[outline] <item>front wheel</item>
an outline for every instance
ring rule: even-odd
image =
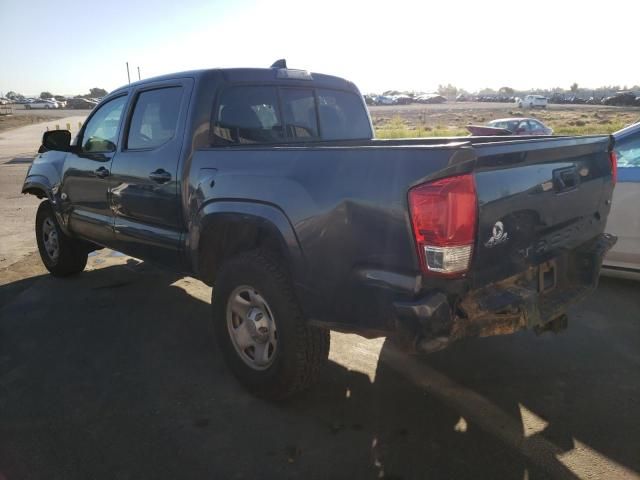
[[[49,272],[55,276],[67,276],[78,273],[84,270],[88,257],[88,250],[82,242],[68,236],[60,229],[49,201],[44,201],[39,206],[36,216],[36,235],[39,252],[43,263]]]
[[[250,391],[258,396],[276,400],[283,399],[308,388],[314,383],[322,366],[326,363],[329,351],[329,331],[307,325],[293,291],[288,275],[267,252],[255,251],[239,255],[225,262],[218,273],[212,295],[212,308],[216,338],[227,363],[238,380]]]

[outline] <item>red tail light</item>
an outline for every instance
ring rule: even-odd
[[[617,155],[616,153],[613,149],[610,153],[610,160],[611,166],[612,180],[614,186],[617,182]]]
[[[412,188],[408,195],[410,214],[422,269],[425,273],[446,276],[460,276],[467,272],[471,259],[477,224],[477,200],[474,179],[470,173],[429,182]]]

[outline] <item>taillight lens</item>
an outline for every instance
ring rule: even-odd
[[[613,185],[617,184],[617,155],[616,153],[613,149],[610,153],[611,172]]]
[[[471,173],[442,179],[416,186],[409,191],[408,198],[413,229],[422,268],[425,273],[447,276],[461,276],[468,270],[472,255],[477,222],[477,200],[474,180]]]

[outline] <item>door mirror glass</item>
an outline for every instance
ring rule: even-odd
[[[70,151],[71,133],[67,130],[51,130],[53,131],[48,131],[43,134],[42,145],[45,150]]]

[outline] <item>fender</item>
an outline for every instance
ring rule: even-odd
[[[271,204],[251,201],[225,200],[216,200],[205,204],[198,212],[192,222],[186,242],[186,248],[193,271],[198,272],[199,258],[199,251],[201,239],[209,229],[216,228],[216,224],[220,224],[232,221],[250,223],[269,232],[271,236],[278,239],[280,249],[283,253],[290,269],[295,284],[303,282],[305,276],[306,264],[302,250],[294,229],[284,212],[276,206]]]
[[[61,173],[66,157],[66,152],[56,151],[52,150],[36,155],[28,171],[21,191],[24,194],[32,194],[37,195],[37,191],[43,192],[46,197],[50,202],[59,225],[62,231],[68,235],[72,235],[68,228],[68,215],[64,215],[62,204],[57,191],[61,177]]]

